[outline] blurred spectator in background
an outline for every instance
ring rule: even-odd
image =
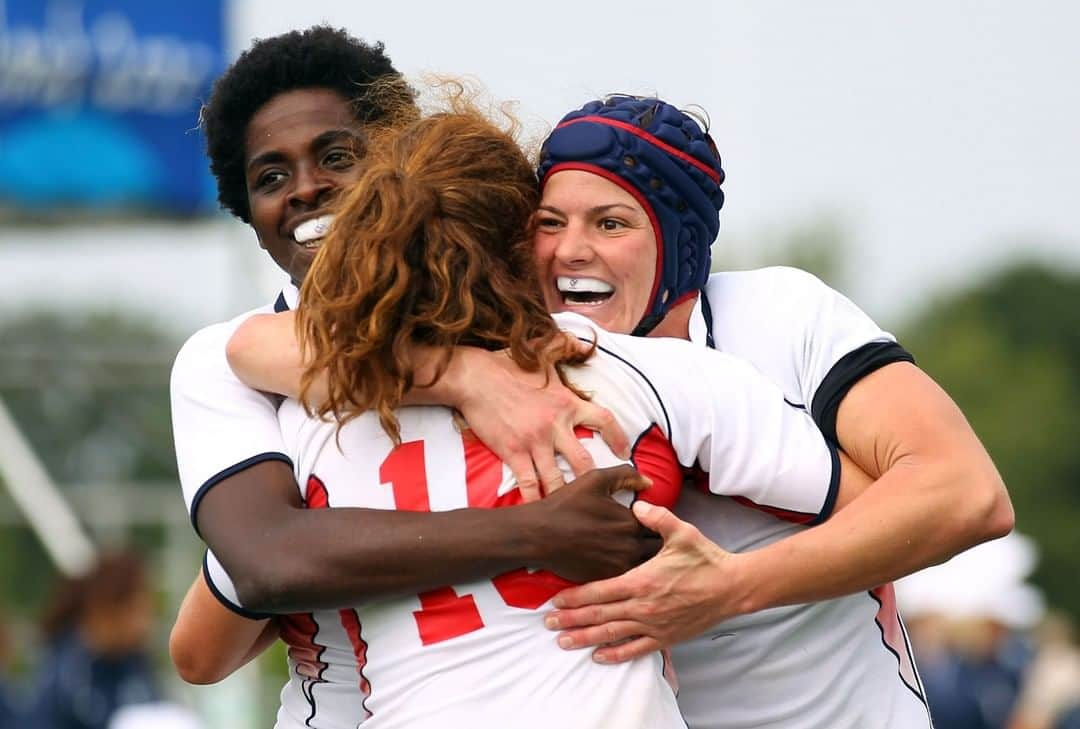
[[[4,616],[0,613],[0,729],[14,729],[25,725],[20,719],[21,712],[19,700],[10,679],[10,669],[12,661],[12,652],[7,625]]]
[[[1080,729],[1080,648],[1077,644],[1074,627],[1062,615],[1050,615],[1034,633],[1038,649],[1029,669],[1009,729]]]
[[[935,727],[948,729],[1020,729],[1010,724],[1036,648],[1026,634],[1046,612],[1042,594],[1026,582],[1035,567],[1038,552],[1027,537],[1015,533],[978,546],[940,565],[912,575],[897,583],[897,598],[910,629]],[[1051,729],[1051,725],[1040,725],[1040,729]]]
[[[146,648],[152,622],[152,601],[144,564],[132,554],[117,553],[102,556],[84,577],[63,579],[56,587],[43,615],[42,628],[45,645],[33,693],[32,720],[29,724],[37,729],[106,729],[113,714],[123,706],[155,701],[159,694]]]
[[[1077,704],[1074,708],[1068,711],[1055,726],[1055,729],[1080,729],[1080,704]]]

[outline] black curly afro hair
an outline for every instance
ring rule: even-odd
[[[269,38],[256,40],[214,83],[208,102],[203,106],[200,117],[212,173],[216,177],[220,205],[246,223],[251,223],[244,168],[245,136],[248,122],[263,105],[279,94],[296,89],[313,88],[331,89],[352,101],[357,120],[363,124],[380,120],[388,111],[378,105],[379,99],[364,96],[365,88],[377,79],[400,76],[385,53],[383,43],[370,44],[353,37],[344,30],[325,26],[315,26],[302,31],[293,31]]]

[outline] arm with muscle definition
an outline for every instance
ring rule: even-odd
[[[967,548],[1010,532],[1014,518],[1007,491],[988,454],[952,399],[905,357],[848,377],[848,387],[836,393],[835,436],[846,457],[866,475],[858,489],[841,489],[835,515],[823,523],[753,551],[731,554],[705,538],[695,527],[663,509],[636,506],[641,522],[663,535],[666,544],[656,558],[621,577],[565,591],[555,602],[563,609],[550,617],[550,628],[570,630],[566,637],[572,647],[601,644],[631,636],[647,636],[639,641],[600,649],[597,657],[610,661],[623,660],[691,636],[695,627],[775,606],[819,601],[867,590],[940,562]],[[788,347],[805,358],[800,378],[809,401],[826,374],[844,363],[834,352],[876,341],[880,331],[851,302],[815,280],[800,311],[817,314],[784,319],[796,322]],[[696,606],[691,616],[685,606]]]
[[[464,509],[437,513],[395,512],[366,509],[305,509],[283,445],[273,403],[238,381],[225,360],[227,331],[217,329],[191,339],[178,356],[171,383],[174,426],[181,480],[197,530],[233,578],[244,608],[257,612],[272,613],[340,606],[373,596],[398,594],[480,577],[525,565],[540,566],[577,581],[620,573],[655,552],[655,544],[625,509],[607,497],[610,491],[623,485],[639,489],[642,482],[632,473],[603,471],[585,475],[580,488],[570,489],[561,498],[494,511]]]
[[[581,398],[564,386],[554,372],[524,373],[505,355],[473,347],[456,347],[444,375],[429,386],[415,387],[406,395],[406,405],[447,405],[460,411],[478,437],[510,467],[527,502],[564,486],[563,474],[556,461],[556,452],[565,458],[576,475],[595,467],[592,459],[574,433],[575,425],[597,430],[614,452],[623,458],[629,458],[629,442],[609,411]],[[240,378],[254,389],[298,397],[305,362],[296,336],[295,311],[250,317],[231,337],[227,351],[229,363]],[[413,351],[418,365],[415,381],[426,384],[435,380],[436,353],[425,346],[414,345]],[[326,399],[326,383],[316,380],[308,396],[315,403]]]

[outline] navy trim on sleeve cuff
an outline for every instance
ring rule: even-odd
[[[293,462],[286,454],[279,452],[265,452],[251,457],[224,469],[210,478],[200,486],[193,497],[190,512],[190,518],[194,530],[201,538],[196,519],[197,511],[202,499],[210,489],[222,481],[253,466],[266,461],[276,460],[286,463],[292,470]]]
[[[914,357],[897,342],[872,342],[862,346],[842,357],[827,374],[815,394],[811,406],[811,414],[814,421],[830,443],[838,444],[836,429],[836,420],[839,407],[843,399],[849,391],[859,380],[886,365],[901,361],[914,363]]]
[[[214,583],[210,576],[208,565],[208,553],[204,553],[203,564],[203,574],[205,583],[210,591],[221,604],[232,612],[242,617],[253,620],[262,620],[274,617],[274,615],[255,612],[246,609],[234,603],[225,597]]]
[[[817,517],[808,523],[808,526],[818,525],[828,519],[831,515],[834,509],[837,498],[841,476],[842,467],[837,447],[835,444],[827,440],[826,444],[829,449],[832,463],[832,474],[826,498]]]

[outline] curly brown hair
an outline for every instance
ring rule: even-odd
[[[323,372],[327,373],[328,399],[312,411],[322,417],[332,413],[341,425],[367,410],[375,410],[385,431],[399,444],[401,428],[394,413],[409,388],[431,386],[444,373],[456,346],[467,345],[503,351],[525,371],[559,371],[557,365],[582,363],[588,357],[563,336],[545,308],[537,283],[530,241],[530,222],[539,200],[534,168],[516,142],[517,123],[504,131],[459,94],[452,101],[452,108],[373,135],[361,178],[342,197],[333,226],[303,283],[297,315],[298,333],[309,364],[301,383],[303,402],[313,381]],[[436,349],[439,364],[432,382],[417,383],[412,355],[417,344]]]

